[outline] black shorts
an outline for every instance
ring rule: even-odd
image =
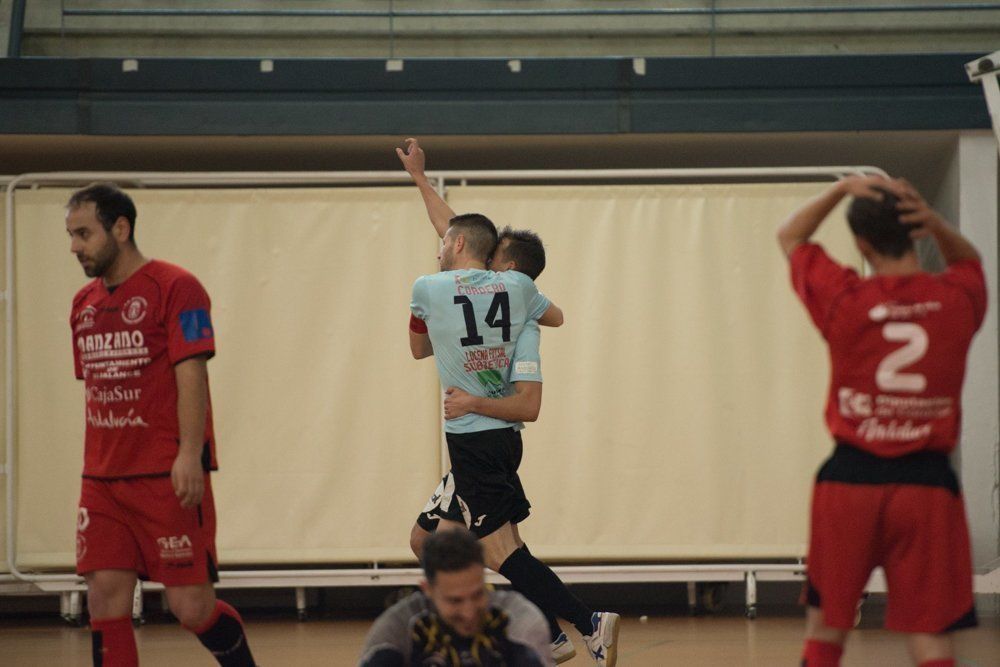
[[[530,506],[517,473],[523,450],[520,432],[510,428],[505,428],[461,434],[446,433],[451,469],[441,482],[417,519],[417,525],[429,532],[434,531],[440,519],[462,523],[479,538],[487,536],[507,523],[517,523],[524,520],[530,514]]]

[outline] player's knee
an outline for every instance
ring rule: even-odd
[[[95,619],[117,618],[131,613],[134,585],[134,581],[127,578],[106,573],[97,572],[85,575],[87,586],[87,606],[90,616]]]
[[[170,610],[182,625],[189,629],[197,629],[204,625],[211,617],[215,609],[215,599],[213,594],[207,594],[201,590],[177,592],[167,596]]]
[[[175,607],[171,607],[171,610],[181,624],[187,628],[198,628],[204,625],[210,618],[214,610],[214,604],[209,605],[201,601],[188,601]]]

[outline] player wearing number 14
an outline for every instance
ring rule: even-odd
[[[975,248],[937,214],[907,182],[879,177],[849,176],[795,212],[778,232],[778,239],[790,262],[793,286],[830,348],[831,376],[825,419],[837,447],[818,472],[813,497],[807,583],[807,640],[802,664],[807,667],[837,666],[846,634],[853,624],[856,606],[873,567],[882,566],[888,582],[889,598],[885,624],[888,629],[909,634],[910,653],[920,665],[954,666],[951,631],[977,625],[973,603],[970,545],[961,491],[947,456],[957,445],[961,418],[960,399],[969,345],[984,319],[987,297],[982,268]],[[847,215],[858,248],[875,272],[867,279],[832,260],[810,237],[844,196],[854,196]],[[920,269],[912,239],[926,236],[935,240],[948,267],[942,274],[930,274]]]

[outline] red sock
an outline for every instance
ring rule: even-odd
[[[806,641],[803,654],[802,667],[838,667],[843,650],[841,645],[810,639]]]
[[[119,618],[91,620],[92,654],[94,667],[138,667],[138,658],[136,644],[131,620],[129,616]]]
[[[255,664],[246,639],[242,618],[234,608],[221,600],[217,600],[214,611],[206,622],[198,628],[186,628],[192,631],[223,667],[254,667]]]
[[[932,660],[921,662],[918,667],[956,667],[955,659],[936,659]]]

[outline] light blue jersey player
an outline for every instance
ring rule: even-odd
[[[515,347],[527,323],[539,320],[551,305],[529,277],[517,271],[498,272],[476,269],[447,270],[422,277],[414,283],[411,310],[414,316],[425,323],[443,387],[460,389],[471,395],[494,399],[512,395],[511,374],[516,369],[518,379],[541,382],[540,374],[531,371],[532,359],[515,361]],[[445,421],[445,430],[450,433],[467,433],[508,427],[521,428],[522,424],[473,413]],[[538,334],[536,325],[527,343],[535,342],[532,356],[536,361]]]
[[[550,629],[552,659],[558,664],[575,656],[575,648],[556,618],[569,620],[583,636],[586,649],[598,667],[614,667],[617,657],[618,614],[594,611],[574,596],[551,569],[532,555],[520,537],[517,524],[528,516],[529,505],[517,472],[522,454],[520,422],[537,420],[542,394],[538,325],[561,326],[563,313],[552,303],[536,321],[527,317],[532,311],[530,298],[525,308],[525,320],[508,363],[508,385],[495,397],[488,396],[477,386],[472,393],[451,381],[441,369],[442,382],[446,388],[444,407],[446,435],[452,467],[421,512],[411,531],[410,545],[419,559],[424,541],[431,532],[463,524],[482,542],[488,566],[509,580],[514,587],[542,610]],[[465,223],[484,216],[457,216],[431,186],[423,172],[423,154],[415,140],[409,139],[407,152],[397,149],[397,153],[419,188],[434,226],[444,241],[439,257],[442,271],[491,267],[501,272],[520,271],[534,279],[545,267],[544,246],[533,232],[504,229],[492,250],[486,250]],[[416,309],[411,317],[410,346],[415,359],[441,355],[462,338],[487,337],[483,329],[499,329],[501,340],[508,315],[488,297],[485,312],[478,306],[471,307],[475,335],[462,315],[465,332],[442,337],[434,335],[434,313]],[[501,428],[482,426],[484,430],[454,431],[447,426],[471,415],[507,425]],[[508,289],[508,302],[522,277],[517,277]],[[454,298],[467,295],[445,292],[455,306]],[[426,295],[415,295],[414,304]],[[416,314],[431,316],[425,321]],[[439,370],[446,365],[438,359]]]

